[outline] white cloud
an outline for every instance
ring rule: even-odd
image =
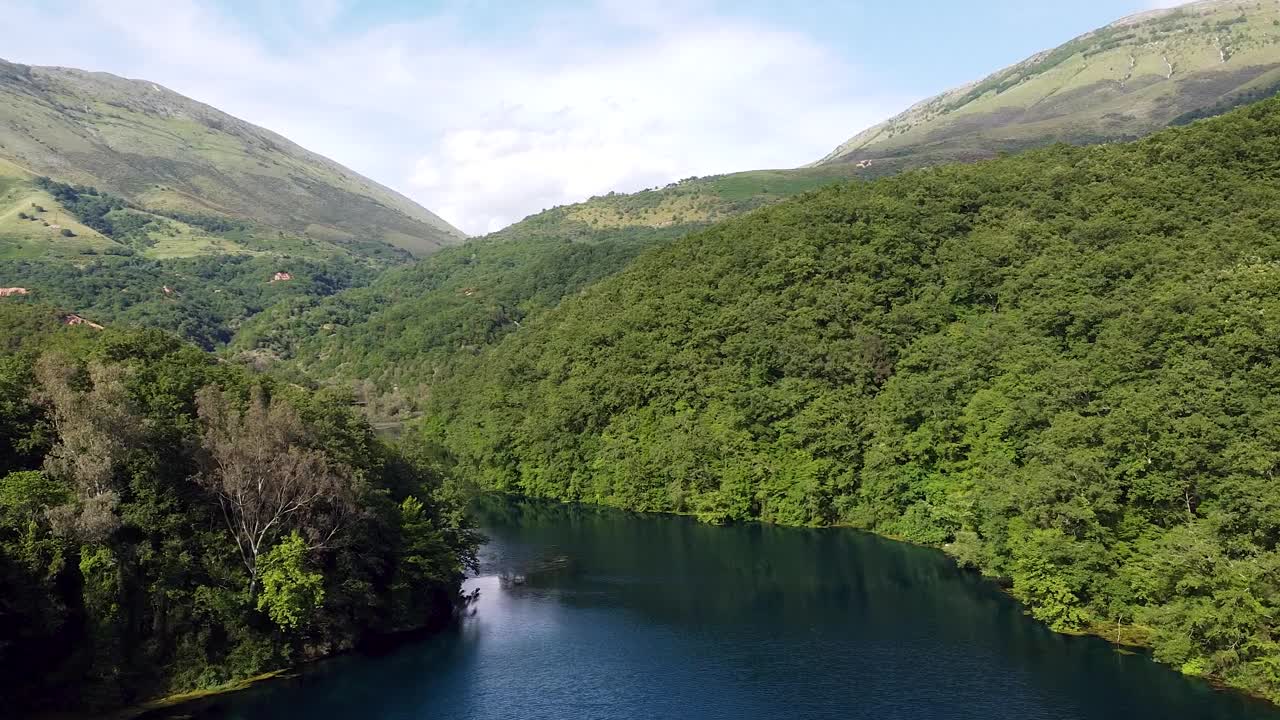
[[[606,0],[587,10],[542,13],[514,39],[507,32],[478,37],[464,28],[466,18],[447,12],[409,22],[376,24],[355,34],[324,31],[341,25],[343,2],[303,3],[258,20],[270,27],[252,27],[199,0],[172,0],[162,5],[142,0],[73,0],[60,13],[58,44],[12,29],[0,30],[3,52],[14,61],[71,65],[149,79],[277,131],[405,193],[470,233],[488,232],[544,208],[612,190],[629,191],[690,175],[800,165],[824,154],[849,135],[904,105],[906,98],[870,96],[860,71],[809,38],[746,20],[714,15],[703,3],[637,4]],[[0,0],[0,14],[21,20],[38,18],[40,0]]]

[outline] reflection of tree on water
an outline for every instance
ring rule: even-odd
[[[458,606],[457,613],[459,617],[474,617],[477,611],[476,605],[480,598],[480,588],[476,587],[469,592],[463,592],[461,595],[461,601]]]
[[[559,554],[541,559],[524,568],[522,573],[510,570],[500,572],[498,576],[501,589],[510,590],[524,586],[537,587],[543,587],[553,585],[568,575],[572,574],[572,563],[569,557],[563,554]]]
[[[648,628],[661,628],[716,648],[716,665],[756,674],[760,658],[786,663],[798,653],[832,659],[863,690],[893,686],[893,677],[938,676],[957,686],[955,703],[976,702],[995,687],[1072,698],[1096,697],[1137,717],[1161,717],[1149,708],[1225,708],[1225,714],[1202,714],[1207,718],[1242,718],[1235,703],[1138,655],[1119,655],[1099,640],[1058,635],[1032,619],[992,581],[959,568],[943,553],[843,528],[807,529],[752,524],[721,527],[700,524],[692,519],[517,498],[485,497],[472,510],[490,538],[488,575],[496,576],[503,595],[549,601],[560,607],[593,611],[589,618],[609,617],[619,609]]]
[[[1272,710],[1220,694],[1140,657],[1115,654],[1102,640],[1062,637],[1023,615],[1020,607],[985,580],[959,570],[943,554],[842,529],[814,530],[760,526],[710,527],[689,520],[501,498],[501,513],[476,518],[490,532],[483,574],[467,581],[468,613],[477,617],[385,657],[350,656],[257,703],[233,703],[218,719],[303,717],[324,720],[356,718],[619,717],[822,717],[873,720],[932,718],[1058,719],[1167,718],[1230,720],[1280,719]]]
[[[896,617],[911,607],[920,616],[949,619],[941,632],[958,632],[1002,611],[1020,614],[994,587],[972,574],[958,570],[942,553],[843,529],[782,528],[755,524],[718,528],[684,518],[500,497],[479,498],[473,512],[494,541],[487,550],[491,574],[500,576],[504,590],[556,587],[560,602],[577,606],[609,606],[622,603],[663,623],[706,625],[752,623],[765,611],[774,627],[810,628],[817,616],[858,614],[868,625],[882,625],[881,616]]]

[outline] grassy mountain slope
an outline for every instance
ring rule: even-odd
[[[667,228],[681,225],[691,227],[725,219],[852,176],[851,168],[837,166],[792,170],[763,170],[687,179],[666,186],[628,194],[613,193],[532,216],[519,224],[543,233],[554,231],[563,236],[572,236],[575,232],[635,227]]]
[[[16,165],[0,160],[0,259],[51,256],[74,256],[108,251],[118,244],[83,224],[48,192],[36,185],[31,174]],[[61,235],[61,229],[69,229],[73,234],[72,238]]]
[[[1211,0],[1169,10],[1158,10],[1125,18],[998,72],[982,80],[923,101],[899,115],[856,135],[821,160],[820,164],[870,163],[892,169],[990,157],[1000,151],[1018,150],[1055,141],[1084,144],[1135,138],[1189,118],[1211,114],[1273,94],[1280,85],[1280,5],[1260,0]]]
[[[150,208],[89,186],[71,185],[44,177],[32,177],[25,171],[5,174],[5,167],[0,165],[0,261],[17,258],[26,259],[68,260],[87,255],[141,256],[156,259],[230,254],[318,259],[345,258],[379,266],[402,263],[412,258],[407,251],[379,241],[338,241],[318,240],[226,217]]]
[[[32,67],[0,61],[0,158],[29,171],[66,182],[97,187],[152,210],[236,219],[328,243],[381,241],[420,255],[462,241],[463,234],[414,202],[334,162],[306,150],[280,136],[148,82],[64,68]]]
[[[188,222],[147,211],[116,196],[95,189],[12,173],[0,179],[0,287],[19,287],[27,292],[2,301],[48,303],[101,323],[127,323],[169,329],[210,349],[228,343],[242,322],[283,298],[324,296],[369,282],[380,268],[403,261],[407,253],[379,242],[333,244],[267,230],[224,219],[177,213]]]
[[[0,300],[7,303],[47,303],[105,324],[134,324],[167,329],[211,349],[229,342],[245,320],[278,302],[295,297],[320,297],[369,282],[379,270],[461,241],[463,235],[412,202],[282,138],[152,84],[73,70],[21,66],[0,61],[0,287],[24,287],[30,295]],[[290,274],[288,281],[272,282],[277,271]]]
[[[0,166],[0,260],[23,259],[69,260],[94,255],[138,255],[158,259],[206,255],[288,253],[317,257],[382,254],[384,262],[395,258],[394,248],[376,248],[374,253],[328,243],[318,243],[295,237],[285,238],[281,233],[237,227],[237,233],[215,232],[139,208],[122,208],[111,213],[116,220],[132,220],[147,226],[130,237],[113,237],[111,231],[94,229],[71,208],[33,179],[12,175],[5,177]]]
[[[725,222],[645,254],[623,270],[534,319],[434,385],[421,441],[441,443],[458,458],[458,470],[485,488],[642,510],[695,513],[709,521],[763,520],[791,524],[846,523],[948,549],[961,561],[1006,578],[1034,615],[1061,630],[1136,627],[1162,662],[1280,699],[1280,485],[1280,358],[1280,99],[1130,143],[1082,148],[1060,146],[974,165],[953,165],[832,187]]]

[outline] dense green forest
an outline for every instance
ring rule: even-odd
[[[475,561],[476,538],[462,515],[461,503],[430,456],[390,446],[376,437],[342,392],[310,392],[223,362],[163,331],[63,327],[58,312],[38,305],[0,305],[0,588],[0,692],[6,711],[109,708],[176,691],[212,687],[355,646],[376,635],[429,626],[449,619],[460,603],[460,580]]]
[[[372,284],[330,296],[319,294],[299,295],[274,306],[240,328],[230,349],[250,357],[282,361],[320,382],[354,381],[387,410],[414,408],[423,387],[455,361],[491,344],[571,294],[622,269],[644,249],[676,238],[691,230],[687,225],[664,228],[630,227],[595,230],[582,227],[567,233],[562,223],[545,223],[543,217],[460,247],[446,248],[411,266],[385,271]]]
[[[1054,629],[1123,631],[1149,642],[1160,661],[1280,700],[1280,429],[1280,101],[1273,100],[1124,145],[1052,148],[967,166],[948,166],[820,190],[659,247],[503,338],[434,384],[428,414],[414,436],[453,452],[460,473],[487,489],[643,510],[694,513],[711,523],[756,520],[799,525],[847,524],[947,549],[961,562],[1010,580],[1013,593]]]
[[[369,282],[377,273],[370,265],[343,258],[318,259],[241,255],[210,256],[156,260],[134,257],[98,257],[79,265],[57,260],[0,260],[0,286],[22,286],[31,290],[30,301],[74,311],[100,323],[157,328],[173,332],[210,350],[230,342],[245,321],[279,302],[290,299],[322,297]],[[277,271],[288,271],[292,279],[286,282],[271,282]]]
[[[644,250],[667,243],[711,224],[863,172],[848,166],[780,171],[755,171],[683,180],[664,187],[628,194],[613,193],[538,213],[491,235],[435,253],[412,266],[387,270],[369,285],[329,296],[317,294],[279,304],[244,324],[230,347],[259,361],[278,361],[318,382],[353,382],[378,418],[396,420],[417,406],[437,378],[447,375],[454,363],[493,343],[585,287],[619,271]]]

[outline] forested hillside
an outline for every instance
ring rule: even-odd
[[[611,194],[541,212],[503,230],[455,248],[447,248],[411,266],[388,270],[369,285],[329,297],[327,293],[300,294],[269,309],[240,328],[231,349],[240,356],[265,365],[286,361],[286,366],[320,382],[356,382],[373,401],[381,417],[390,417],[415,406],[432,382],[456,361],[497,340],[584,287],[618,271],[646,248],[666,243],[713,223],[848,177],[846,169],[823,169],[794,171],[759,171],[685,180],[665,187],[631,194]]]
[[[231,341],[246,320],[267,309],[292,298],[318,298],[371,282],[378,273],[365,263],[336,258],[325,260],[296,258],[283,263],[279,258],[247,255],[220,255],[167,260],[115,257],[94,257],[81,264],[39,260],[0,262],[0,287],[23,287],[27,294],[3,299],[7,303],[30,303],[54,305],[102,324],[159,328],[179,335],[208,349],[218,348]],[[287,267],[288,280],[273,279]]]
[[[447,491],[433,462],[379,441],[342,393],[308,391],[226,364],[162,332],[63,327],[58,312],[38,306],[0,306],[0,588],[0,694],[6,712],[106,709],[173,692],[217,686],[353,647],[374,636],[443,622],[460,605],[459,581],[474,561],[475,538],[462,518],[459,498]]]
[[[322,297],[370,282],[380,270],[412,260],[411,253],[370,235],[345,237],[280,230],[249,218],[201,208],[196,210],[144,205],[93,186],[71,184],[33,174],[0,158],[0,288],[20,288],[27,300],[54,305],[100,323],[152,327],[173,331],[212,350],[229,342],[243,322],[285,297]]]
[[[1131,633],[1152,645],[1159,660],[1275,699],[1280,698],[1279,513],[1280,381],[1280,101],[1273,100],[1125,145],[1052,148],[969,166],[954,165],[824,189],[716,226],[651,252],[512,333],[434,387],[428,418],[417,437],[455,453],[459,471],[483,488],[642,510],[694,513],[710,522],[757,520],[791,524],[848,524],[943,548],[986,573],[1006,578],[1034,614],[1056,628]]]

